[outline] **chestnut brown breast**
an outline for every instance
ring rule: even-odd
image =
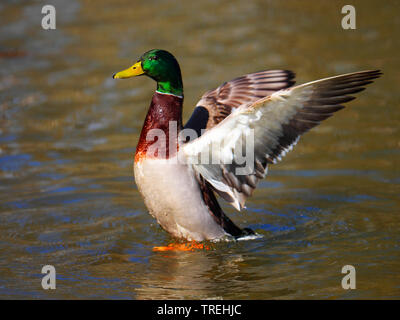
[[[156,157],[160,159],[168,159],[177,153],[177,137],[179,132],[182,128],[182,113],[183,97],[155,92],[152,98],[151,104],[144,122],[135,154],[135,163],[146,157]]]

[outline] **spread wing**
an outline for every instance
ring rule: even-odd
[[[182,155],[205,180],[209,182],[217,193],[239,210],[243,208],[247,197],[251,195],[259,180],[265,177],[268,164],[277,162],[296,144],[301,134],[314,127],[337,111],[343,108],[342,104],[355,98],[349,95],[363,90],[365,86],[381,75],[380,71],[363,71],[319,80],[279,91],[252,104],[242,105],[217,125],[207,131],[200,137],[182,146]]]
[[[241,76],[223,84],[217,88],[209,91],[205,93],[197,104],[191,117],[185,126],[185,128],[195,129],[199,137],[202,129],[210,129],[227,117],[232,111],[244,104],[250,104],[279,90],[287,88],[291,86],[295,83],[294,79],[295,75],[293,72],[286,70],[268,70]]]

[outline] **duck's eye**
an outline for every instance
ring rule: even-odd
[[[156,56],[149,57],[149,60],[152,61],[154,60],[158,60],[158,57],[157,56]]]

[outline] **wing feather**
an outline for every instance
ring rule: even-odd
[[[343,108],[341,104],[353,100],[352,94],[362,91],[364,86],[381,75],[380,70],[358,72],[319,80],[275,92],[268,96],[250,104],[243,104],[221,122],[205,132],[202,136],[184,145],[182,151],[184,157],[203,178],[209,182],[217,193],[239,210],[244,207],[245,200],[250,196],[257,185],[258,181],[267,175],[268,164],[277,162],[296,145],[301,135]],[[198,161],[204,153],[211,153],[212,162]],[[245,159],[250,159],[250,166],[242,160],[245,153]],[[234,81],[247,81],[243,79]]]
[[[268,70],[245,75],[224,83],[216,89],[206,92],[201,98],[197,104],[191,117],[185,126],[185,128],[195,129],[199,136],[202,129],[210,129],[230,115],[233,110],[245,104],[250,104],[260,99],[270,95],[274,92],[291,86],[295,83],[294,79],[295,75],[293,72],[286,70]],[[207,115],[207,122],[203,121]]]

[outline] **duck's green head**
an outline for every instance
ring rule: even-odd
[[[114,79],[123,79],[141,75],[146,75],[157,82],[157,91],[164,93],[177,95],[179,96],[183,96],[183,88],[180,68],[178,63],[174,56],[166,50],[154,49],[143,54],[135,64],[129,68],[112,75]]]

